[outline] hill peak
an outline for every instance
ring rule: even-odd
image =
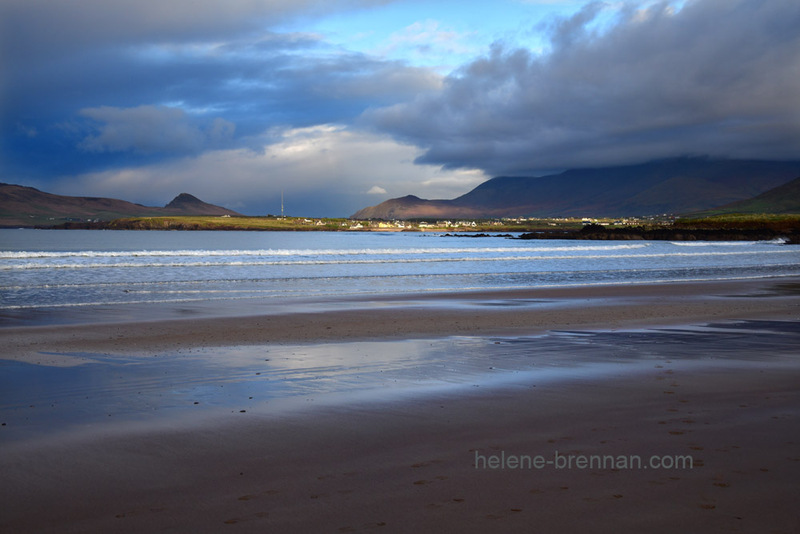
[[[162,209],[169,213],[180,215],[239,215],[238,213],[219,206],[207,203],[188,193],[181,193]]]
[[[104,221],[128,217],[149,217],[183,215],[236,216],[241,214],[222,207],[206,203],[188,193],[181,193],[163,208],[145,206],[113,198],[85,197],[76,197],[50,194],[28,186],[0,183],[0,227],[29,227],[33,226],[50,227],[70,222]]]
[[[192,204],[206,204],[196,197],[188,193],[180,193],[171,201],[164,207],[169,208],[176,208],[185,207]]]

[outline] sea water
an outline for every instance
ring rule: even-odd
[[[764,242],[718,242],[517,240],[499,236],[474,238],[431,233],[323,232],[235,232],[0,230],[0,313],[13,315],[14,310],[105,307],[126,304],[256,301],[283,305],[315,298],[354,296],[367,299],[384,295],[483,290],[646,283],[694,280],[720,280],[791,276],[800,274],[800,249],[777,240]]]

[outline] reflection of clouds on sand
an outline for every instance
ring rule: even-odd
[[[671,367],[720,366],[727,368],[794,365],[800,330],[796,323],[780,321],[744,321],[692,327],[615,331],[560,331],[532,337],[457,337],[395,341],[365,341],[303,345],[265,345],[207,348],[144,356],[79,353],[46,354],[37,364],[7,361],[1,362],[0,385],[5,437],[16,439],[105,424],[109,421],[169,421],[178,418],[242,414],[272,415],[313,406],[416,399],[435,394],[462,394],[475,388],[528,388],[547,383],[639,376],[668,361]]]

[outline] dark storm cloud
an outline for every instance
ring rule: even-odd
[[[671,156],[697,154],[731,157],[797,158],[800,151],[800,4],[794,0],[690,0],[679,10],[666,1],[641,10],[626,7],[608,27],[596,22],[605,6],[591,3],[573,17],[550,24],[551,48],[540,55],[495,44],[489,55],[468,65],[446,80],[441,93],[421,96],[409,102],[370,111],[363,116],[366,123],[427,150],[417,162],[482,169],[491,174],[518,174],[560,168],[628,163]]]
[[[0,17],[3,21],[0,125],[5,173],[14,177],[72,174],[117,166],[142,164],[238,143],[246,147],[248,139],[276,126],[299,127],[334,121],[348,122],[369,106],[384,106],[435,86],[439,79],[427,71],[333,48],[314,34],[277,33],[268,26],[295,15],[383,3],[375,0],[327,2],[313,0],[273,1],[237,0],[223,4],[215,1],[95,1],[55,2],[10,0],[0,6]]]
[[[40,61],[53,56],[70,55],[81,49],[137,45],[143,43],[159,43],[224,41],[234,36],[255,32],[296,17],[311,17],[350,8],[385,4],[389,0],[226,0],[223,4],[217,0],[69,0],[5,0],[0,6],[3,33],[0,41],[9,60],[27,62],[34,59]]]
[[[97,122],[96,131],[85,138],[79,147],[88,151],[101,152],[132,151],[146,153],[166,152],[179,154],[188,153],[200,153],[203,149],[221,147],[232,138],[235,128],[233,124],[219,117],[205,123],[194,120],[181,109],[158,106],[142,106],[124,109],[105,106],[96,108],[88,108],[81,111],[81,115]]]

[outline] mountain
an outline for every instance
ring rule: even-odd
[[[767,191],[749,199],[728,204],[718,208],[698,213],[692,215],[701,216],[708,216],[737,213],[746,214],[800,214],[800,176],[792,181]]]
[[[56,226],[66,222],[94,220],[106,221],[124,217],[182,215],[239,215],[238,213],[218,206],[206,203],[187,193],[180,194],[163,208],[145,206],[121,200],[108,198],[63,196],[47,193],[31,187],[0,183],[0,227],[41,226]]]
[[[164,211],[171,215],[209,215],[213,216],[232,215],[241,215],[236,212],[225,208],[204,202],[192,195],[187,193],[181,193],[165,206]]]
[[[497,177],[484,182],[468,193],[452,200],[425,200],[411,195],[386,201],[378,205],[362,209],[350,218],[359,219],[463,218],[589,216],[642,216],[659,214],[696,212],[751,198],[800,176],[800,161],[719,160],[704,158],[676,158],[635,165],[613,167],[569,170],[559,174],[539,177]]]

